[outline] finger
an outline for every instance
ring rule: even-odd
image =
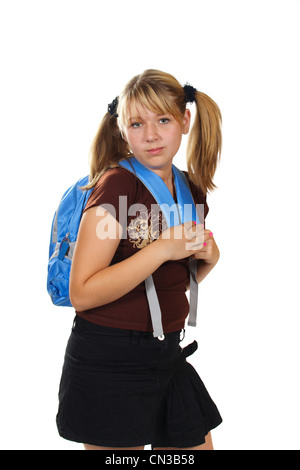
[[[204,230],[204,225],[202,224],[198,224],[198,225],[194,222],[193,221],[189,221],[184,223],[184,227],[188,232],[192,232],[194,233],[200,230]]]
[[[193,237],[189,238],[190,242],[189,241],[189,246],[197,247],[194,249],[200,249],[204,247],[210,242],[209,238],[209,233],[205,235],[204,231],[201,231],[199,235],[199,233]]]
[[[196,225],[192,222],[188,222],[184,224],[184,231],[186,238],[191,239],[195,238],[199,236],[204,236],[204,226],[201,224]]]
[[[208,230],[204,230],[197,233],[196,234],[196,238],[200,241],[198,242],[202,242],[202,244],[211,240],[210,231]]]
[[[195,228],[195,222],[191,221],[186,221],[188,222],[184,222],[183,225],[185,229],[186,230],[190,231],[193,230],[194,226]]]
[[[195,242],[194,239],[191,243],[196,247],[198,247],[198,250],[204,253],[204,252],[207,253],[211,248],[213,244],[213,242],[211,238],[204,240],[200,237]]]
[[[200,238],[200,240],[202,236],[202,240],[203,244],[205,241],[206,243],[212,241],[213,239],[213,233],[209,230],[205,229],[204,232],[198,234],[198,235]]]
[[[192,233],[193,233],[193,237],[198,239],[202,239],[203,242],[204,238],[204,226],[200,224],[196,226],[195,226]]]
[[[195,259],[199,260],[203,260],[207,259],[207,253],[200,250],[198,251],[192,255],[192,258]]]
[[[213,232],[207,231],[206,231],[204,235],[204,241],[207,242],[211,240],[213,239],[211,238],[213,238],[211,234]]]
[[[187,241],[185,246],[187,250],[194,250],[192,251],[198,250],[203,246],[203,242],[199,241],[199,239],[197,238],[192,238]]]
[[[205,234],[208,234],[209,238],[207,239],[213,238],[213,232],[211,230],[205,229]]]
[[[191,241],[186,243],[185,248],[187,251],[191,251],[196,252],[200,250],[203,245],[200,245],[194,242]]]
[[[203,239],[198,237],[198,238],[193,239],[189,242],[186,245],[186,249],[194,251],[198,251],[203,250],[203,251],[207,249],[207,242],[204,242]]]
[[[210,249],[213,245],[213,240],[210,238],[206,240],[207,241],[204,241],[203,245],[205,249],[206,247],[206,250]]]
[[[201,243],[197,244],[195,242],[194,246],[196,250],[197,249],[197,253],[202,254],[206,257],[209,252],[211,243],[209,240],[206,242],[202,242],[204,243],[200,244]],[[198,249],[196,248],[198,247]]]

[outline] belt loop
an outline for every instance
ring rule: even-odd
[[[139,341],[140,333],[137,331],[132,330],[131,333],[131,344],[139,344]]]
[[[168,335],[166,334],[165,334],[161,335],[162,336],[156,338],[156,340],[157,340],[159,344],[159,348],[166,349],[167,349],[169,344],[168,343]]]

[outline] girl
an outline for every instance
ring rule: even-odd
[[[145,167],[161,177],[175,200],[176,196],[172,172],[172,161],[180,146],[183,134],[189,133],[191,114],[185,103],[195,102],[197,111],[189,137],[187,153],[188,177],[195,203],[204,204],[207,215],[206,192],[215,188],[212,179],[216,169],[221,147],[221,116],[218,106],[207,96],[189,85],[182,87],[173,76],[156,70],[147,70],[129,82],[118,99],[109,105],[93,144],[89,188],[94,188],[87,203],[80,225],[70,278],[70,296],[76,315],[66,352],[59,394],[58,429],[61,437],[83,443],[86,450],[125,449],[141,450],[149,443],[153,449],[184,449],[213,450],[210,431],[221,423],[222,419],[199,376],[186,359],[197,347],[196,341],[182,350],[180,343],[189,307],[185,292],[189,282],[189,257],[197,259],[197,283],[201,282],[219,260],[219,251],[211,232],[202,225],[192,226],[187,223],[163,230],[163,218],[151,213],[151,205],[156,204],[152,195],[133,173],[119,166],[117,162],[132,156]],[[152,274],[157,291],[165,336],[163,341],[153,337],[153,330],[143,281]],[[126,197],[128,208],[138,203],[147,209],[125,217],[119,205],[120,196]],[[109,236],[102,236],[104,225],[110,225]]]

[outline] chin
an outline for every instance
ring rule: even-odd
[[[157,156],[153,156],[149,155],[151,156],[147,156],[147,158],[140,159],[138,158],[141,163],[147,166],[152,169],[162,169],[172,165],[173,157],[172,159],[168,158],[168,159],[159,155]]]

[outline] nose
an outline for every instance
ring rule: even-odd
[[[156,126],[153,124],[148,124],[146,127],[145,137],[147,142],[152,142],[158,140],[159,137]]]

